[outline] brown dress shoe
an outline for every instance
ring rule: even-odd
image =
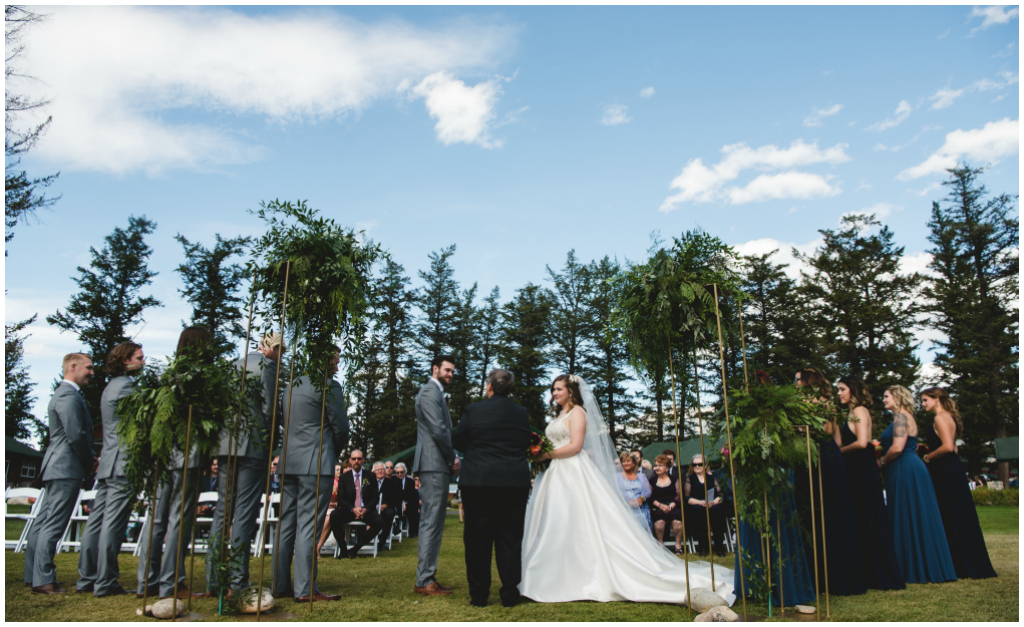
[[[453,591],[453,587],[443,585],[438,582],[436,582],[439,588],[443,589],[441,590]]]
[[[272,595],[274,599],[284,599],[288,598],[293,597],[293,595],[288,593],[273,593],[273,595]]]
[[[442,588],[436,581],[430,583],[426,586],[422,587],[414,586],[414,592],[417,593],[432,596],[452,595],[452,590]]]
[[[164,599],[170,598],[173,596],[178,599],[188,599],[190,596],[194,598],[198,598],[203,597],[206,593],[193,593],[186,587],[183,586],[178,588],[177,595],[172,595],[160,596],[161,600]]]
[[[312,601],[336,601],[340,599],[340,595],[328,595],[320,593],[316,593],[312,595]],[[295,597],[295,601],[299,603],[307,603],[311,601],[311,597],[307,596],[305,597]]]
[[[39,594],[48,595],[66,593],[65,589],[61,588],[55,584],[51,583],[36,587],[32,587],[31,592],[34,594]]]

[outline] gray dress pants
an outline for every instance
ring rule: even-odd
[[[316,575],[313,571],[315,544],[323,527],[333,486],[333,476],[327,474],[320,477],[319,501],[316,510],[316,521],[313,520],[313,505],[316,498],[316,475],[285,475],[283,479],[280,521],[280,544],[274,548],[274,566],[276,574],[275,594],[292,594],[296,599],[320,592],[315,585]],[[294,587],[290,575],[294,555]]]
[[[249,583],[249,557],[251,550],[251,544],[255,533],[261,498],[265,488],[267,465],[266,461],[252,458],[240,457],[236,460],[237,467],[232,518],[230,525],[230,546],[246,546],[243,558],[234,566],[230,586],[235,589],[245,588]],[[224,526],[224,518],[229,508],[227,491],[229,486],[228,467],[229,457],[220,455],[218,477],[218,504],[215,510],[210,535],[211,542],[221,542]],[[212,568],[212,560],[206,560],[206,571],[208,589],[216,584],[216,576]],[[225,544],[225,552],[229,551],[229,547]]]
[[[186,548],[191,539],[190,533],[195,518],[196,500],[197,469],[189,469],[184,510],[181,506],[182,486],[186,475],[181,469],[172,471],[170,485],[161,485],[158,491],[155,514],[151,516],[154,526],[153,533],[152,554],[147,554],[148,528],[144,527],[140,540],[142,547],[140,554],[138,574],[138,592],[143,593],[145,565],[149,565],[149,580],[151,593],[155,583],[159,585],[158,594],[164,598],[174,593],[174,576],[177,564],[179,588],[188,575],[185,566]],[[180,554],[178,544],[179,528],[182,541]]]
[[[110,593],[118,588],[119,568],[117,560],[125,535],[132,507],[136,500],[135,495],[129,494],[126,477],[114,477],[97,481],[95,499],[81,539],[79,566],[79,579],[76,586],[79,591],[92,590],[95,596],[102,596]]]
[[[418,561],[416,579],[416,587],[424,587],[436,580],[437,563],[444,528],[449,484],[451,474],[446,472],[419,472],[421,487],[419,492],[422,503],[419,525],[418,546]]]
[[[43,500],[26,540],[23,579],[25,583],[31,583],[34,588],[56,582],[56,571],[54,560],[57,544],[62,538],[75,507],[82,481],[77,479],[64,479],[45,482]]]

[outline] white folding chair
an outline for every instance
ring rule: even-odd
[[[125,531],[126,535],[125,541],[121,544],[121,552],[130,552],[137,557],[140,551],[139,546],[144,538],[142,531],[148,518],[148,507],[143,509],[141,514],[137,513],[135,507],[146,500],[145,494],[141,493],[136,497],[135,503],[129,515],[129,520]],[[130,540],[130,534],[137,529],[137,540]]]
[[[279,521],[279,516],[272,505],[277,505],[280,510],[281,493],[273,493],[271,496],[271,506],[268,513],[266,509],[266,495],[261,495],[261,506],[258,518],[257,526],[252,553],[256,557],[260,557],[264,550],[268,550],[272,555],[273,551],[273,543],[276,538],[274,532]],[[266,515],[266,525],[263,523]],[[268,540],[270,545],[268,549],[267,545]]]
[[[66,528],[62,538],[57,547],[57,552],[62,552],[80,549],[82,534],[89,517],[84,511],[83,504],[88,501],[94,501],[96,496],[96,490],[80,490],[78,498],[71,517]]]
[[[366,523],[359,521],[351,521],[345,525],[345,545],[348,550],[355,546],[358,540],[358,532],[360,527],[368,527]],[[372,541],[363,546],[360,550],[360,554],[368,552],[375,558],[378,552],[377,543],[377,537]],[[338,557],[341,553],[340,543],[335,549],[334,556]]]
[[[385,530],[386,538],[385,543],[385,547],[389,550],[391,549],[391,545],[392,537],[391,529],[387,529],[389,530]],[[383,494],[381,493],[378,499],[378,503],[376,507],[377,512],[380,514],[383,501]],[[380,537],[379,535],[374,539],[374,543],[379,542]]]
[[[12,488],[5,491],[4,504],[5,520],[23,520],[24,524],[18,540],[5,540],[5,549],[14,549],[14,553],[22,550],[30,528],[35,518],[42,500],[42,490],[33,488]],[[16,498],[32,499],[28,513],[8,513],[7,508],[8,500]]]
[[[212,527],[213,520],[212,516],[197,516],[195,520],[196,527],[195,532],[195,543],[192,549],[198,553],[206,553],[208,549],[208,540],[204,538],[199,538],[199,528],[202,526]],[[204,505],[213,505],[215,508],[218,504],[218,492],[214,491],[209,491],[200,493],[196,505],[197,508]]]

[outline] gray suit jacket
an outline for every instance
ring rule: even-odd
[[[259,441],[267,441],[273,413],[277,366],[277,362],[266,358],[263,354],[254,351],[235,362],[235,367],[240,370],[244,367],[247,371],[247,380],[254,376],[259,378],[263,403],[250,406],[251,416],[248,420],[259,425],[259,433],[242,431],[237,437],[237,452],[239,456],[267,461],[267,450]],[[233,453],[234,444],[227,428],[222,433],[219,455],[227,456]],[[278,403],[277,419],[282,419],[281,407]]]
[[[100,403],[102,420],[103,436],[103,442],[96,479],[108,479],[114,476],[123,476],[126,461],[124,452],[120,445],[117,429],[120,419],[116,412],[118,402],[133,392],[134,379],[126,374],[112,379],[107,385],[102,394]]]
[[[290,410],[290,419],[286,415],[288,446],[285,462],[284,475],[317,475],[316,460],[321,438],[321,411],[323,400],[322,393],[316,391],[309,378],[304,376],[294,381],[294,391],[286,385],[283,398],[286,405],[286,413]],[[320,459],[319,473],[323,477],[332,477],[338,454],[348,445],[349,425],[341,384],[331,379],[327,392],[326,413],[323,417],[323,447]]]
[[[456,456],[452,443],[452,428],[450,415],[442,393],[437,383],[433,380],[428,380],[420,389],[415,402],[415,410],[417,422],[417,441],[412,472],[450,472],[450,466],[454,463]]]
[[[84,397],[70,383],[62,382],[54,392],[47,409],[50,440],[44,456],[41,469],[43,481],[66,479],[75,480],[82,480],[92,465],[94,459],[92,445],[92,424]]]

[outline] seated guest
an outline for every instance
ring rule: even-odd
[[[652,465],[644,459],[642,450],[635,448],[630,451],[636,461],[637,465],[637,471],[643,474],[647,478],[649,483],[653,481],[655,476]]]
[[[352,451],[349,458],[352,470],[343,474],[339,483],[338,506],[330,516],[331,529],[341,550],[341,557],[355,558],[361,548],[374,539],[384,527],[384,521],[376,509],[379,497],[376,477],[362,469],[365,458],[363,452],[357,449]],[[345,528],[347,524],[354,521],[362,522],[368,525],[358,536],[355,546],[346,552]]]
[[[651,520],[647,501],[651,494],[651,487],[645,476],[637,471],[636,458],[630,452],[624,452],[619,456],[622,471],[619,477],[619,485],[636,520],[649,532],[651,531]]]
[[[337,506],[338,487],[342,471],[342,465],[336,463],[335,466],[332,492],[328,508],[323,527],[317,547],[317,556],[319,553],[330,534],[330,515]]]
[[[414,476],[414,499],[415,519],[410,524],[410,537],[418,537],[419,520],[421,512],[422,504],[420,497],[421,482],[419,476]],[[412,525],[414,521],[416,525]]]
[[[275,494],[280,492],[280,475],[278,472],[278,467],[280,456],[275,456],[272,461],[271,468],[271,485],[270,487],[271,493]]]
[[[710,519],[715,555],[725,556],[723,541],[726,528],[725,521],[726,512],[721,503],[720,489],[713,474],[705,471],[705,458],[698,453],[692,459],[686,479],[683,483],[685,501],[687,505],[687,526],[691,530],[690,534],[696,539],[699,555],[706,556],[709,550],[708,543],[708,520]],[[709,503],[708,496],[714,489],[713,497]]]
[[[678,490],[678,485],[667,475],[670,461],[666,455],[660,455],[655,458],[654,468],[655,478],[651,485],[650,511],[653,524],[654,534],[659,543],[663,543],[666,526],[670,523],[673,531],[675,544],[675,554],[682,556],[682,515],[681,500]]]
[[[216,492],[218,488],[218,459],[214,458],[208,471],[204,473],[200,481],[200,493],[207,492]],[[213,517],[217,503],[213,503],[203,503],[198,505],[196,514],[200,517]],[[208,528],[199,531],[210,531]]]
[[[379,538],[382,543],[386,542],[401,503],[402,497],[395,479],[386,477],[385,463],[377,462],[372,467],[377,480],[378,498],[378,510],[384,522]]]
[[[414,521],[418,524],[418,498],[416,492],[415,483],[413,479],[407,476],[408,470],[404,463],[399,462],[395,467],[394,471],[400,492],[402,496],[401,512],[399,515],[406,518],[409,522],[409,536],[413,538]]]
[[[679,477],[678,468],[676,464],[675,453],[672,449],[664,449],[661,454],[669,458],[669,469],[668,474],[674,481],[678,481]]]

